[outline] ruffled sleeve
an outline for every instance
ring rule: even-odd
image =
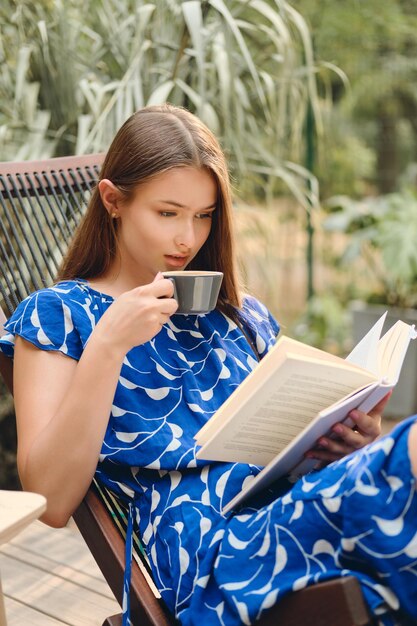
[[[240,314],[240,319],[245,331],[249,336],[253,344],[256,348],[258,355],[262,358],[270,349],[275,344],[280,328],[278,323],[267,307],[260,302],[255,298],[251,296],[245,296]]]
[[[84,348],[80,332],[80,320],[83,316],[83,310],[77,302],[65,297],[63,293],[53,288],[49,288],[33,293],[22,301],[4,327],[7,332],[0,340],[0,351],[13,358],[15,337],[19,336],[40,349],[48,351],[58,351],[78,361]]]

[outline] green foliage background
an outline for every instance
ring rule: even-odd
[[[27,0],[4,0],[0,13],[2,45],[0,49],[0,159],[37,159],[53,155],[104,151],[117,129],[133,111],[147,104],[170,101],[195,111],[218,134],[229,157],[233,174],[242,195],[267,197],[289,188],[301,204],[314,204],[318,200],[313,179],[304,166],[304,127],[307,108],[311,107],[318,126],[320,115],[311,37],[303,16],[284,0],[156,0],[149,2],[142,0],[41,0],[37,3]]]

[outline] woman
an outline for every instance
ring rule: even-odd
[[[60,283],[27,297],[9,321],[1,349],[14,357],[19,472],[24,488],[45,494],[49,504],[43,520],[54,527],[64,525],[83,497],[94,475],[129,504],[131,526],[135,525],[149,554],[156,582],[170,610],[185,624],[250,624],[287,592],[323,579],[353,573],[359,578],[372,611],[388,624],[400,605],[407,614],[417,618],[414,564],[417,546],[414,531],[417,508],[415,492],[417,425],[405,422],[393,436],[364,448],[379,435],[383,402],[367,415],[354,410],[355,431],[338,424],[334,429],[338,439],[322,438],[310,455],[324,462],[341,459],[300,481],[282,497],[271,497],[225,517],[219,511],[259,469],[246,465],[196,461],[194,435],[274,343],[279,327],[265,307],[252,297],[241,295],[233,248],[231,196],[225,159],[214,136],[194,115],[170,105],[146,108],[133,115],[118,132],[106,156],[97,188],[59,274]],[[216,311],[202,316],[177,315],[171,282],[163,278],[160,271],[185,268],[223,271],[224,279]],[[360,448],[364,449],[345,460],[341,457]]]

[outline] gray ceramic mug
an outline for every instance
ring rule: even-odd
[[[200,271],[184,270],[182,271],[172,271],[162,272],[163,276],[170,279],[173,283],[174,287],[174,297],[177,301],[179,306],[176,313],[196,315],[208,313],[213,310],[216,306],[223,277],[223,273],[214,271]]]

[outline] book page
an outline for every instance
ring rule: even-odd
[[[415,339],[417,334],[413,326],[399,320],[386,332],[379,342],[378,349],[379,372],[380,378],[385,379],[394,386],[398,381],[403,362],[411,339]]]
[[[377,321],[361,340],[357,344],[346,358],[346,361],[364,368],[378,376],[379,374],[378,343],[380,339],[384,323],[385,323],[387,312],[385,312]]]
[[[199,445],[205,444],[219,429],[224,427],[226,421],[253,395],[259,393],[268,378],[276,371],[280,371],[288,353],[299,356],[301,360],[313,360],[318,364],[327,362],[335,367],[341,367],[345,370],[351,370],[360,371],[365,377],[365,382],[369,382],[369,374],[357,365],[348,363],[340,357],[282,335],[273,347],[249,375],[230,396],[220,408],[200,430],[195,437]],[[347,394],[343,393],[335,396],[337,400]],[[338,374],[336,380],[340,380],[342,376]],[[275,380],[280,380],[278,375]],[[333,403],[334,399],[329,402]]]
[[[367,383],[373,382],[375,377],[357,368],[346,368],[343,363],[327,363],[288,353],[281,367],[271,372],[259,382],[255,392],[248,396],[237,392],[217,411],[226,413],[221,429],[217,429],[197,453],[197,458],[220,461],[245,462],[261,465],[266,465],[281,451],[324,409],[346,395]]]

